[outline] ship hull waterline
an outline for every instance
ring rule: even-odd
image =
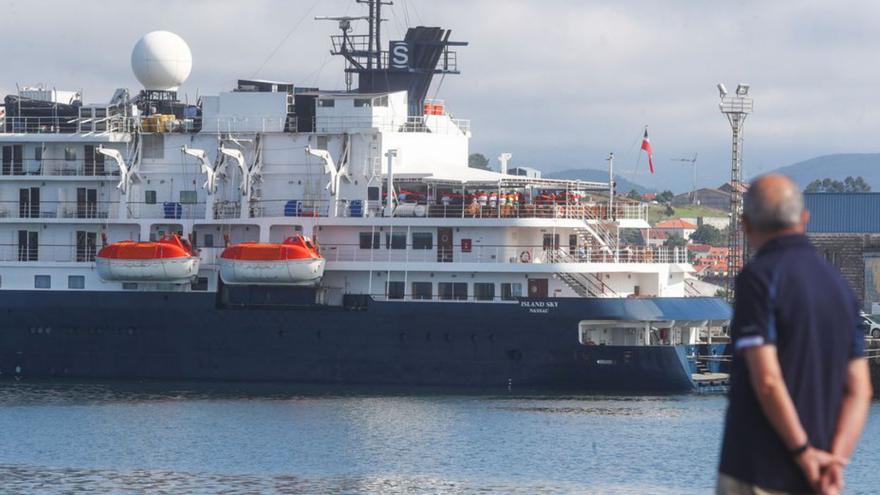
[[[693,367],[687,356],[696,352],[722,355],[724,344],[697,346],[584,346],[577,339],[578,322],[590,320],[589,308],[576,299],[554,301],[548,312],[534,312],[535,300],[510,303],[460,303],[373,301],[355,309],[311,304],[260,307],[222,303],[218,293],[106,292],[99,295],[73,291],[3,291],[0,308],[5,317],[0,324],[0,377],[192,380],[272,381],[324,384],[547,388],[551,389],[680,392],[694,390]]]

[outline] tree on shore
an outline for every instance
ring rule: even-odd
[[[702,244],[707,244],[713,246],[718,246],[724,244],[725,239],[721,231],[717,228],[707,224],[704,224],[691,234],[690,239],[694,242]]]
[[[669,190],[665,190],[658,194],[657,193],[656,200],[657,202],[662,204],[670,202],[674,196],[673,192]]]
[[[491,170],[491,167],[489,165],[489,159],[480,153],[474,153],[469,155],[468,164],[469,167],[484,170]]]
[[[842,182],[831,178],[817,179],[808,184],[804,191],[808,193],[850,193],[871,192],[871,186],[860,176],[856,177],[848,176]]]

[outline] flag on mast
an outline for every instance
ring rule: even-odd
[[[641,145],[641,149],[647,153],[650,171],[653,175],[654,171],[653,158],[653,153],[650,141],[648,135],[647,126],[645,129],[643,140]]]

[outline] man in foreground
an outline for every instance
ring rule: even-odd
[[[754,256],[737,278],[735,307],[731,331],[734,354],[731,371],[731,384],[717,490],[717,494],[806,493],[839,493],[843,488],[843,471],[864,427],[872,394],[868,365],[864,355],[864,336],[859,327],[859,308],[853,293],[836,269],[819,256],[804,234],[809,215],[803,208],[803,198],[797,186],[782,175],[767,175],[754,181],[744,199],[743,225]]]

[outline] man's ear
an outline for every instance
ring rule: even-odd
[[[809,210],[805,209],[802,211],[801,218],[801,228],[805,231],[810,218],[810,214]]]

